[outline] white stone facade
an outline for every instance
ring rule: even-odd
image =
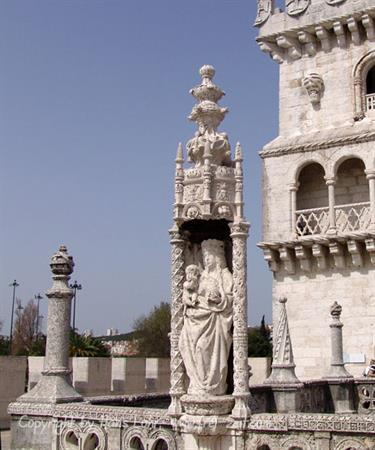
[[[336,300],[342,305],[344,353],[348,362],[347,368],[355,376],[361,375],[365,363],[374,357],[375,293],[375,117],[368,88],[369,71],[375,66],[374,2],[369,0],[350,1],[314,0],[304,2],[293,0],[286,3],[286,12],[278,11],[270,0],[270,7],[263,8],[262,1],[258,1],[259,46],[280,65],[279,136],[264,147],[261,153],[264,163],[263,186],[263,241],[260,246],[274,275],[273,290],[273,310],[274,324],[278,322],[278,299],[284,296],[288,298],[288,317],[297,375],[301,380],[327,376],[330,364],[329,307]],[[264,9],[271,11],[266,15]]]

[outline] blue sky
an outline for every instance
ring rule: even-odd
[[[48,259],[63,242],[75,259],[76,269],[73,278],[83,285],[77,300],[77,324],[79,329],[91,329],[100,334],[110,327],[129,332],[135,319],[163,300],[169,300],[170,284],[170,254],[168,230],[172,224],[174,161],[178,141],[186,142],[195,133],[195,125],[186,119],[195,101],[187,91],[199,82],[198,69],[205,63],[216,67],[215,81],[227,94],[220,103],[231,111],[219,129],[228,133],[233,147],[238,139],[242,143],[245,160],[245,212],[252,225],[249,244],[249,324],[259,323],[263,313],[271,320],[271,275],[256,244],[261,240],[261,161],[257,153],[263,145],[277,135],[278,107],[278,67],[255,45],[257,30],[252,27],[256,11],[256,0],[190,0],[185,2],[168,0],[1,0],[0,5],[0,256],[0,319],[4,321],[3,333],[8,333],[11,304],[11,283],[15,277],[20,284],[16,295],[24,302],[52,286]],[[40,303],[46,317],[46,298]]]

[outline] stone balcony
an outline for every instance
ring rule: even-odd
[[[301,272],[324,271],[328,269],[343,269],[347,267],[359,268],[368,265],[375,265],[375,229],[371,221],[371,207],[370,202],[336,205],[334,211],[335,222],[333,228],[330,224],[329,215],[329,207],[308,209],[296,211],[295,230],[287,240],[261,242],[257,245],[263,250],[265,259],[268,263],[270,270],[288,275],[292,275]]]

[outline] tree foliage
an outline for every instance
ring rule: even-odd
[[[134,323],[134,329],[139,345],[139,355],[143,357],[170,357],[170,342],[169,338],[171,317],[170,304],[162,301],[159,306],[155,306],[148,315],[139,317]]]
[[[21,302],[18,298],[16,301],[15,316],[12,341],[12,353],[18,355],[29,355],[38,338],[37,333],[37,316],[38,314],[36,302],[32,299],[22,309]]]
[[[71,357],[106,357],[111,355],[108,349],[103,343],[103,342],[96,338],[88,335],[82,335],[71,329],[70,338],[70,348],[69,352]]]
[[[254,327],[249,329],[248,334],[248,357],[272,357],[272,344],[271,340],[270,331],[265,324],[264,314],[261,323],[259,327]]]

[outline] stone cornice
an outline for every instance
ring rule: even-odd
[[[325,11],[324,20],[317,21],[316,11],[311,11],[313,14],[306,13],[300,16],[298,22],[299,26],[295,26],[296,22],[295,18],[289,16],[285,12],[281,12],[271,15],[266,23],[259,28],[259,36],[257,40],[275,40],[277,35],[285,32],[297,34],[300,31],[310,31],[312,27],[319,25],[326,27],[332,26],[334,22],[346,21],[348,18],[353,17],[359,18],[363,15],[367,14],[371,15],[375,13],[375,7],[371,0],[363,0],[355,4],[348,2],[340,6],[331,7],[327,6]],[[327,14],[332,10],[332,15]]]
[[[316,140],[311,140],[299,143],[282,145],[278,146],[276,143],[272,143],[266,146],[259,154],[261,158],[276,157],[283,156],[289,154],[301,153],[324,149],[346,145],[363,143],[375,140],[375,130],[369,131],[338,136],[326,139]],[[296,140],[296,138],[291,138],[291,140]]]

